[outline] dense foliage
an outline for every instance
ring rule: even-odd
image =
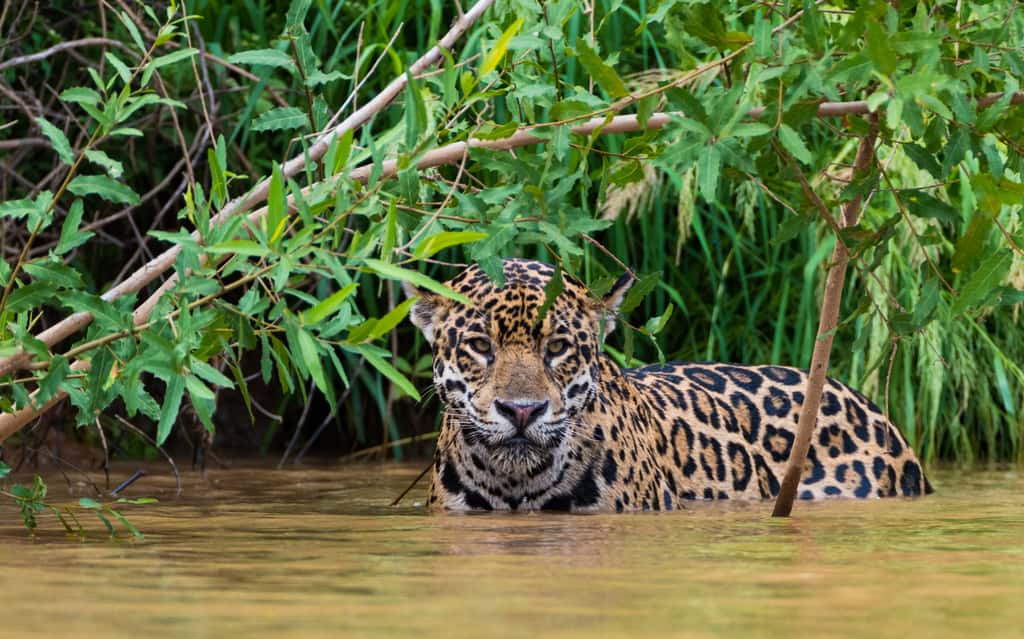
[[[553,261],[600,292],[628,265],[641,276],[626,306],[629,326],[606,347],[621,362],[690,358],[807,365],[815,338],[820,290],[840,205],[858,193],[869,196],[860,224],[838,234],[854,253],[832,370],[886,408],[926,459],[1016,458],[1024,451],[1024,342],[1017,328],[1024,285],[1021,148],[1024,112],[1014,101],[1024,63],[1020,7],[1009,2],[656,3],[508,0],[488,9],[433,70],[413,76],[407,67],[449,29],[458,5],[436,1],[276,2],[197,0],[189,3],[10,5],[0,19],[2,116],[0,358],[26,350],[34,362],[0,379],[4,412],[68,393],[67,419],[122,454],[141,454],[153,441],[297,451],[365,448],[435,431],[438,410],[418,392],[430,385],[429,353],[403,319],[409,310],[396,279],[435,289],[462,264],[475,260],[497,277],[500,257],[524,255]],[[310,152],[314,139],[403,75],[409,80],[398,101],[352,133],[333,138],[325,157],[287,179],[279,163]],[[132,313],[162,282],[113,300],[99,297],[170,246],[181,247],[172,267],[178,279],[135,326]],[[472,138],[499,141],[525,125],[542,142],[510,150],[476,148],[445,167],[416,169],[431,149]],[[654,112],[675,113],[664,127],[631,133],[572,133],[571,126],[617,113],[635,114],[642,130]],[[264,177],[270,184],[262,217],[210,221]],[[87,329],[51,348],[37,338],[41,330],[78,311],[93,314]],[[866,178],[853,180],[850,168],[859,138],[874,126],[880,132],[875,164]],[[817,117],[821,102],[864,103],[843,117]]]

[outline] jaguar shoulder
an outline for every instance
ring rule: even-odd
[[[447,284],[473,301],[472,307],[409,287],[406,292],[419,297],[410,314],[433,348],[433,379],[445,411],[432,470],[429,504],[446,509],[615,511],[672,509],[691,499],[765,499],[775,496],[793,445],[806,373],[787,367],[682,362],[624,370],[602,352],[598,337],[613,331],[617,310],[633,280],[623,276],[603,299],[595,300],[579,281],[564,275],[564,289],[538,323],[552,267],[539,262],[511,258],[504,263],[504,286],[497,286],[476,266],[470,267]],[[918,460],[899,430],[864,396],[839,382],[828,380],[798,494],[802,499],[920,495],[931,491]]]

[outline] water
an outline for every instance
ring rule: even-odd
[[[208,480],[186,476],[186,498],[173,499],[171,478],[150,474],[129,491],[134,495],[158,495],[161,504],[130,509],[131,519],[147,534],[145,542],[108,542],[96,520],[85,543],[65,536],[52,518],[43,517],[37,538],[28,538],[8,500],[0,501],[0,562],[4,596],[0,636],[37,637],[371,637],[787,637],[1024,637],[1024,475],[1015,471],[930,474],[938,494],[914,501],[798,503],[792,520],[770,520],[768,504],[696,504],[681,512],[634,515],[427,515],[412,502],[424,499],[419,489],[398,509],[386,506],[420,470],[410,466],[371,466],[278,472],[259,468],[211,471]],[[67,501],[67,486],[59,475],[49,477],[53,499]]]

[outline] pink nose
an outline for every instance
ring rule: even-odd
[[[542,401],[515,401],[495,400],[494,404],[496,411],[511,422],[516,428],[518,434],[523,434],[528,426],[534,422],[546,411],[549,404],[548,400]]]

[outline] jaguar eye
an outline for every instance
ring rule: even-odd
[[[491,341],[485,338],[478,337],[469,340],[468,344],[471,349],[480,355],[487,356],[491,354],[492,350],[492,345]]]
[[[548,342],[546,346],[546,352],[549,357],[555,357],[560,355],[566,351],[568,347],[568,340],[562,339],[555,339]]]

